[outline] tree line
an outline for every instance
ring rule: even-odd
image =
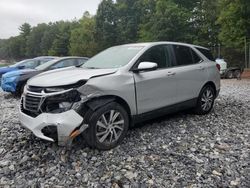
[[[100,51],[111,46],[127,43],[154,41],[174,41],[191,43],[208,47],[212,49],[217,57],[218,45],[223,46],[222,53],[228,59],[236,63],[242,63],[244,56],[244,41],[246,37],[250,39],[250,5],[249,0],[115,0],[103,0],[99,5],[96,15],[91,15],[87,12],[84,13],[82,18],[78,20],[68,21],[60,21],[47,24],[43,23],[33,27],[26,23],[20,26],[20,35],[0,40],[0,59],[21,59],[44,55],[64,56],[71,55],[91,57]]]

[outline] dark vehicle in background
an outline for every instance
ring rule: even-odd
[[[238,79],[240,78],[243,71],[243,69],[239,67],[228,67],[228,64],[224,59],[218,58],[216,59],[216,63],[220,65],[220,72],[221,78],[225,78],[230,79],[236,78]]]
[[[10,72],[5,74],[2,76],[1,85],[2,89],[6,92],[10,92],[14,94],[18,95],[22,94],[23,90],[24,87],[28,79],[43,72],[56,69],[68,67],[73,66],[79,66],[85,63],[88,59],[87,57],[65,57],[63,58],[58,58],[42,64],[34,69],[26,69],[15,71]]]
[[[56,58],[57,57],[47,56],[40,56],[42,57],[37,57],[33,59],[29,59],[23,60],[12,65],[5,67],[0,68],[0,86],[1,84],[1,79],[2,75],[8,72],[24,69],[33,69],[42,64],[52,60]]]

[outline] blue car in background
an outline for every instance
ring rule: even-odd
[[[3,91],[12,93],[19,96],[23,93],[23,89],[28,79],[39,74],[43,72],[61,68],[64,68],[74,66],[78,67],[85,63],[88,59],[87,57],[65,57],[61,58],[58,58],[45,63],[44,64],[39,66],[34,69],[26,69],[22,70],[14,71],[7,73],[2,76],[1,86],[3,90]]]
[[[57,57],[49,56],[40,56],[42,57],[37,57],[33,59],[26,59],[22,61],[18,62],[13,65],[11,65],[7,67],[1,67],[0,70],[0,80],[2,76],[2,75],[8,72],[9,72],[22,69],[33,69],[40,65],[56,58]]]
[[[28,64],[29,65],[34,62],[33,59],[25,59],[27,60],[23,60],[21,61],[16,63],[16,64],[9,66],[5,67],[1,67],[0,70],[0,77],[4,74],[8,72],[16,70],[25,68]]]
[[[2,75],[8,72],[14,71],[22,69],[33,69],[42,64],[51,60],[55,59],[57,57],[47,56],[40,56],[42,57],[38,57],[33,59],[27,59],[19,62],[13,65],[5,67],[0,68],[0,86],[1,84],[1,79]]]

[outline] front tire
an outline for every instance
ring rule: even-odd
[[[212,110],[216,96],[214,88],[210,85],[206,85],[201,91],[199,96],[198,99],[197,104],[195,109],[195,113],[199,115],[203,115],[207,114]]]
[[[92,111],[90,108],[85,115],[85,121],[89,126],[89,127],[84,133],[84,137],[87,143],[90,147],[99,149],[100,150],[108,150],[113,148],[117,146],[124,138],[127,132],[129,125],[129,121],[128,114],[124,108],[119,104],[115,102],[111,102],[96,110],[97,111]]]

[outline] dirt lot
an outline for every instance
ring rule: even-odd
[[[216,100],[215,108],[211,114],[204,116],[198,116],[188,112],[184,112],[151,121],[130,130],[124,142],[118,147],[112,150],[104,152],[89,149],[81,139],[76,140],[71,150],[60,148],[56,145],[36,138],[29,132],[20,127],[18,120],[18,109],[19,101],[10,95],[0,92],[0,187],[25,187],[29,186],[38,187],[70,187],[116,187],[215,187],[249,187],[250,181],[250,80],[223,80],[220,97]]]

